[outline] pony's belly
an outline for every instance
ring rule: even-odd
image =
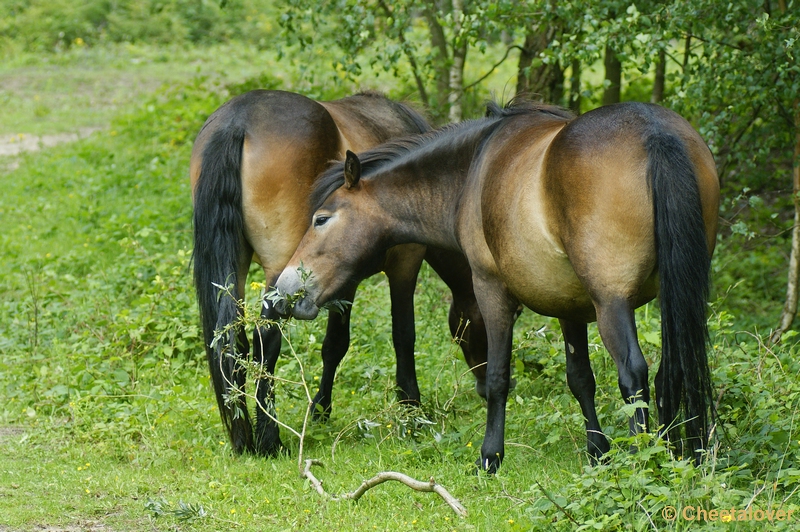
[[[533,311],[546,316],[585,322],[596,321],[595,310],[592,300],[576,275],[565,255],[561,256],[538,253],[534,260],[522,260],[501,266],[506,283],[512,294]]]
[[[566,255],[560,252],[545,252],[540,249],[538,252],[508,260],[499,264],[506,285],[514,296],[518,298],[525,306],[542,315],[587,323],[596,321],[595,304],[584,284],[579,279]],[[649,275],[641,274],[624,284],[631,286],[631,290],[622,290],[618,294],[628,300],[631,308],[637,308],[653,300],[658,295],[658,276],[656,271],[651,271]]]

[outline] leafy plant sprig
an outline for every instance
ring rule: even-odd
[[[300,286],[293,294],[285,293],[276,287],[272,287],[266,291],[263,297],[265,306],[268,302],[274,305],[280,302],[285,303],[287,309],[291,309],[308,294],[308,287],[313,278],[313,272],[305,268],[301,260],[297,270],[300,280]],[[318,307],[341,314],[346,311],[347,307],[351,306],[352,302],[342,299],[334,299]]]
[[[180,521],[191,522],[207,517],[207,512],[201,504],[185,503],[182,501],[179,502],[177,508],[171,508],[172,505],[163,498],[159,500],[149,499],[145,504],[145,508],[151,512],[155,518],[170,516],[174,517]]]

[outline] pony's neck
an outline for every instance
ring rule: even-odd
[[[376,205],[388,218],[387,228],[393,244],[418,243],[453,250],[460,250],[456,232],[456,217],[460,197],[467,180],[471,163],[483,140],[497,124],[497,120],[481,120],[470,123],[465,123],[432,137],[426,142],[378,170],[370,180]]]

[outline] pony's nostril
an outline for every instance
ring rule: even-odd
[[[315,303],[309,298],[302,298],[294,305],[293,314],[296,318],[304,320],[310,320],[316,318],[319,312],[319,309]]]
[[[289,305],[288,305],[286,301],[281,300],[273,303],[273,306],[276,312],[282,317],[287,317],[291,313],[291,309]]]

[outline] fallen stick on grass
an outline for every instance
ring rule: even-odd
[[[311,471],[312,465],[323,465],[320,460],[306,459],[302,477],[308,479],[310,483],[321,496],[335,500],[347,499],[356,501],[368,490],[384,482],[391,480],[400,482],[417,491],[428,492],[433,492],[441,496],[456,514],[462,518],[466,517],[467,511],[465,507],[442,486],[432,478],[427,482],[417,480],[399,472],[382,472],[363,482],[359,488],[352,492],[337,496],[331,495],[325,491],[321,482]]]

